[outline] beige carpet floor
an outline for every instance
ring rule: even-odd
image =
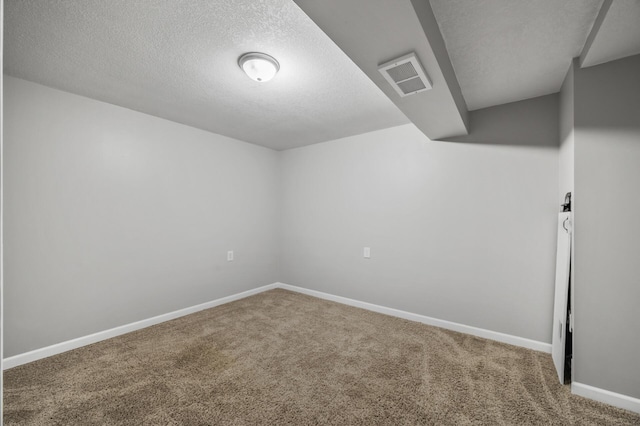
[[[562,425],[639,425],[639,415],[572,395],[568,387],[558,384],[550,355],[387,316],[278,289],[5,371],[4,425],[424,425],[523,425],[527,424]]]

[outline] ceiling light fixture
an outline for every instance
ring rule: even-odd
[[[274,58],[264,53],[250,52],[242,55],[238,60],[238,64],[251,79],[260,82],[265,82],[271,80],[279,70],[279,62]]]

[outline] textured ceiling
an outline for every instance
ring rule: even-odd
[[[558,92],[573,58],[579,56],[603,0],[474,0],[431,0],[432,7],[440,28],[464,97],[470,111],[482,108]]]
[[[332,39],[426,136],[433,140],[469,133],[466,106],[428,0],[294,0],[304,11]],[[378,65],[411,52],[415,53],[433,84],[432,89],[410,96],[400,97],[378,70]]]
[[[10,75],[275,149],[286,149],[407,123],[407,119],[395,106],[325,34],[290,0],[210,0],[188,1],[162,0],[5,0],[5,72]],[[281,65],[280,72],[272,81],[262,84],[250,80],[237,66],[237,57],[248,51],[261,51],[276,57]]]
[[[590,66],[633,55],[640,54],[640,0],[613,0],[587,54],[584,59],[583,66]]]

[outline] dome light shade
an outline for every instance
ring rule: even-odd
[[[265,82],[270,80],[275,76],[279,69],[279,64],[276,59],[263,53],[251,52],[243,54],[239,59],[238,63],[245,73],[252,79],[259,82]]]

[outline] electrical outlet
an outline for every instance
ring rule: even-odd
[[[234,259],[234,252],[232,251],[228,251],[227,254],[227,261],[233,261]]]
[[[364,247],[363,253],[363,257],[368,259],[369,258],[371,257],[370,247]]]

